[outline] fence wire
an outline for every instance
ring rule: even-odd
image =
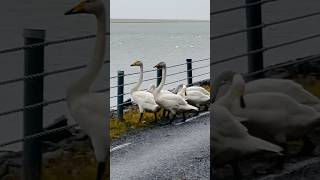
[[[263,48],[251,51],[250,51],[246,53],[241,54],[227,58],[218,60],[210,63],[210,66],[212,66],[223,63],[227,62],[244,57],[260,52],[264,52],[270,50],[289,45],[294,44],[308,40],[318,38],[320,37],[320,33],[319,33],[299,39],[285,42],[284,43],[280,43],[275,45]]]
[[[222,34],[211,37],[210,40],[215,40],[234,35],[242,33],[253,30],[263,28],[265,28],[281,24],[286,23],[287,23],[303,19],[311,17],[318,16],[320,15],[320,11],[315,12],[311,13],[305,15],[293,17],[294,18],[289,18],[269,23],[265,23],[255,26],[250,27],[235,31]]]
[[[43,42],[44,43],[37,43],[29,45],[22,46],[13,48],[11,48],[0,50],[0,54],[5,54],[20,51],[27,49],[35,48],[38,47],[42,47],[51,45],[62,44],[77,41],[88,39],[91,39],[96,37],[95,33],[94,35],[81,36],[77,37],[70,38],[59,40]],[[106,35],[110,35],[110,33],[106,33]]]
[[[42,132],[27,136],[26,137],[14,140],[13,140],[3,143],[0,144],[0,148],[14,144],[16,144],[22,142],[30,141],[31,140],[40,138],[48,135],[53,134],[66,130],[71,129],[78,126],[78,124],[72,124],[74,125],[63,126],[65,127],[55,128],[56,129],[42,131]]]
[[[251,3],[250,3],[243,5],[238,6],[230,8],[228,8],[224,9],[211,12],[210,11],[210,15],[215,15],[224,13],[233,11],[243,9],[249,7],[258,5],[262,4],[271,3],[269,2],[280,1],[278,0],[262,0],[257,2]]]

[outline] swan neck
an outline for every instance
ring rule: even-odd
[[[138,91],[138,90],[140,87],[142,83],[143,79],[143,66],[140,66],[140,70],[139,81],[138,82],[134,88],[132,88],[131,92],[133,92]]]
[[[214,77],[213,83],[213,87],[214,87],[212,96],[213,98],[213,102],[215,101],[219,91],[222,84],[222,82],[225,78],[225,76],[223,72],[222,74],[218,75],[215,79]]]
[[[162,76],[161,81],[159,85],[156,89],[155,91],[157,94],[160,93],[160,92],[162,89],[165,83],[166,77],[166,67],[163,67],[162,70]]]
[[[96,41],[95,43],[94,52],[93,56],[86,69],[86,71],[82,77],[71,86],[68,90],[67,96],[68,94],[73,96],[79,94],[88,93],[92,84],[98,75],[102,67],[104,62],[105,48],[106,44],[105,43],[106,39],[105,35],[106,31],[106,19],[104,9],[100,12],[100,13],[96,15],[97,25]]]

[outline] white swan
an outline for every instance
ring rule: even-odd
[[[161,82],[159,85],[153,92],[156,103],[158,104],[168,111],[173,115],[173,118],[171,119],[171,123],[175,117],[177,112],[183,112],[192,110],[197,111],[198,111],[198,108],[188,104],[180,95],[175,94],[171,94],[161,93],[161,89],[162,89],[165,83],[166,75],[166,64],[163,62],[161,62],[154,66],[154,67],[159,69],[162,68],[162,77]],[[184,115],[183,113],[183,117],[184,121],[186,120]]]
[[[186,91],[198,91],[206,95],[210,96],[210,93],[204,88],[200,86],[188,86],[190,87],[186,87]],[[181,84],[177,86],[177,87],[176,89],[178,93],[184,85],[185,84]]]
[[[193,105],[199,108],[200,108],[201,105],[207,105],[210,100],[210,96],[202,93],[202,92],[195,90],[191,90],[187,91],[187,88],[184,84],[177,94],[183,97],[188,103]]]
[[[310,106],[317,110],[319,113],[320,111],[320,99],[315,96],[306,90],[299,84],[291,80],[286,79],[282,79],[262,78],[264,79],[259,79],[248,82],[245,86],[246,92],[244,93],[248,94],[252,93],[269,92],[277,92],[286,94],[294,99],[300,103],[303,104]],[[236,74],[233,72],[227,72],[229,73],[224,73],[222,79],[231,81],[232,77],[231,78],[230,74]],[[223,95],[224,91],[220,91],[219,95],[216,96],[219,97]]]
[[[211,130],[212,134],[211,138],[210,143],[213,148],[213,154],[212,154],[215,165],[231,164],[234,172],[234,176],[241,176],[237,163],[239,161],[246,158],[250,155],[257,153],[268,152],[275,153],[281,155],[281,151],[283,150],[280,146],[276,145],[261,139],[250,135],[245,127],[240,123],[238,119],[229,112],[225,107],[213,104],[211,106],[211,112],[214,112],[214,118],[211,119]]]
[[[102,180],[106,167],[105,161],[109,159],[109,138],[108,120],[109,114],[106,108],[107,104],[106,99],[107,95],[104,93],[96,93],[90,92],[90,88],[103,65],[104,57],[105,53],[106,25],[105,6],[101,0],[91,0],[82,2],[70,10],[65,13],[65,15],[81,13],[95,14],[97,21],[97,35],[93,58],[88,65],[86,71],[81,78],[72,84],[67,90],[66,97],[70,113],[74,119],[90,138],[98,164],[97,180]]]
[[[140,75],[139,80],[137,84],[134,88],[132,88],[130,92],[132,100],[138,105],[140,114],[139,122],[141,122],[143,115],[143,114],[145,111],[150,112],[154,112],[155,119],[157,122],[157,117],[156,113],[160,108],[160,106],[156,104],[153,94],[149,92],[139,90],[140,85],[141,86],[143,79],[143,63],[140,61],[136,61],[130,66],[139,66],[140,68]]]
[[[151,85],[150,86],[147,91],[151,93],[153,93],[156,88],[157,87],[153,84]],[[173,94],[173,92],[166,90],[162,89],[160,92],[163,94]],[[163,111],[162,117],[164,118],[169,116],[169,112],[167,112],[164,108]]]
[[[305,136],[307,132],[320,125],[320,114],[311,107],[299,103],[289,96],[285,94],[272,92],[245,94],[245,82],[240,74],[235,74],[228,92],[222,97],[215,102],[215,104],[223,106],[230,110],[230,112],[236,116],[247,118],[249,120],[242,122],[248,127],[250,134],[277,144],[285,145],[288,140],[300,138]]]

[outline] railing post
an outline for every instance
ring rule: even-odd
[[[162,69],[157,69],[157,85],[158,87],[161,82],[162,74]]]
[[[186,59],[187,63],[187,80],[188,86],[192,85],[193,81],[192,83],[192,59]]]
[[[118,99],[117,104],[118,102],[117,107],[117,112],[118,120],[122,121],[123,119],[123,109],[124,97],[123,93],[124,95],[124,71],[118,71],[118,94],[117,101]]]
[[[263,48],[263,35],[262,28],[258,28],[247,31],[247,43],[248,51],[252,51],[257,50]],[[262,24],[261,4],[256,4],[258,5],[248,6],[246,9],[246,14],[247,28],[257,26]],[[263,69],[263,52],[261,51],[256,53],[248,55],[248,71],[249,73],[257,71]],[[258,2],[260,2],[260,0],[246,0],[246,4]],[[261,77],[264,75],[262,74],[257,74],[259,75],[255,76],[256,78]]]
[[[33,139],[23,143],[23,180],[41,180],[42,159],[41,139]],[[44,46],[40,46],[32,48],[25,49],[24,54],[24,75],[26,76],[38,73],[42,73],[44,70]],[[43,77],[38,77],[30,79],[24,79],[24,106],[26,106],[43,102]],[[40,106],[38,107],[26,110],[23,113],[24,122],[23,123],[23,128],[24,130],[23,135],[26,136],[38,133],[42,131],[42,127],[43,123],[42,119],[43,117],[43,107]],[[24,29],[23,34],[24,40],[25,45],[29,45],[44,42],[45,36],[45,30]]]

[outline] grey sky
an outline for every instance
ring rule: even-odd
[[[114,18],[129,19],[184,19],[209,20],[210,0],[111,0],[111,18],[116,19]]]

